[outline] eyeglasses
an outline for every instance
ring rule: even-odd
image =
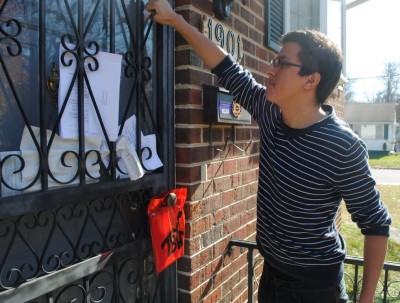
[[[297,67],[302,68],[302,65],[297,64],[293,63],[290,62],[279,58],[273,58],[275,59],[271,60],[270,64],[274,66],[274,67],[278,67],[286,65],[293,66]]]

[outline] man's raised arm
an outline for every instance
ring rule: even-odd
[[[146,18],[152,17],[155,22],[173,27],[176,31],[180,33],[184,39],[188,42],[201,60],[211,69],[215,67],[219,63],[227,56],[227,52],[215,44],[204,35],[198,31],[198,30],[183,19],[183,17],[175,12],[170,5],[167,0],[151,0],[146,5],[146,9],[150,12],[146,14]]]

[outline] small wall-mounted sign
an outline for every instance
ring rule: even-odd
[[[204,15],[203,20],[201,31],[206,36],[224,49],[231,54],[234,59],[239,63],[243,57],[243,42],[241,36],[232,29],[226,26],[218,21]]]
[[[251,124],[251,118],[250,113],[243,109],[237,101],[234,101],[232,96],[224,89],[220,87],[212,86],[203,83],[203,92],[204,114],[204,121],[211,124],[219,123],[230,124]]]

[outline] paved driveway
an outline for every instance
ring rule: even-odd
[[[371,169],[372,176],[374,177],[377,183],[377,184],[388,185],[400,185],[400,170],[392,169]]]

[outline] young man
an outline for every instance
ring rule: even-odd
[[[364,235],[364,270],[362,290],[359,303],[373,303],[374,293],[385,256],[391,220],[386,208],[382,203],[368,166],[368,155],[364,144],[351,130],[347,124],[337,118],[332,107],[323,104],[337,84],[342,70],[342,55],[335,45],[320,32],[309,30],[291,32],[282,37],[282,49],[267,68],[268,81],[266,87],[257,83],[250,73],[234,62],[230,56],[190,25],[179,15],[175,13],[166,0],[152,0],[145,7],[150,12],[147,16],[160,23],[172,26],[187,40],[197,54],[219,77],[219,81],[251,114],[260,127],[260,145],[259,182],[257,208],[257,241],[259,249],[264,258],[264,269],[259,288],[259,302],[276,303],[314,303],[347,302],[343,279],[343,261],[345,257],[345,244],[335,225],[336,214],[342,199]]]

